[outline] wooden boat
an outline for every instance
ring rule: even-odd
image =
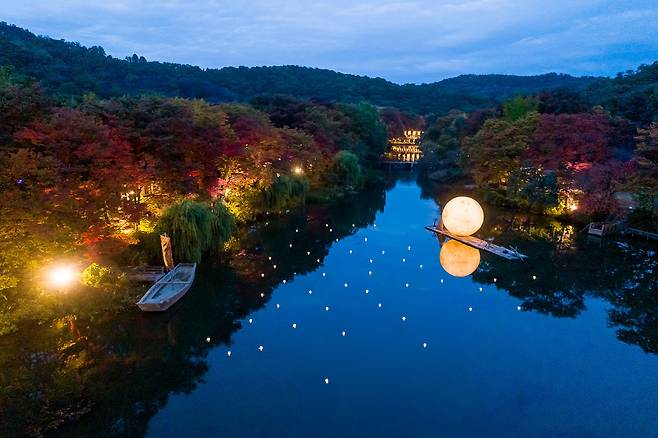
[[[616,234],[624,228],[622,222],[611,222],[607,223],[601,222],[593,222],[588,225],[588,234],[596,236],[603,237]]]
[[[137,304],[142,311],[165,311],[185,295],[190,288],[194,280],[196,268],[196,263],[192,264],[188,264],[180,263],[171,271],[155,282]]]

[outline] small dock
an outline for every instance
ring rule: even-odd
[[[438,234],[460,242],[475,248],[486,251],[509,260],[522,260],[528,257],[527,256],[518,252],[518,251],[496,245],[473,236],[458,236],[451,233],[445,229],[442,229],[434,225],[424,227],[428,230]]]
[[[647,240],[658,240],[658,234],[656,233],[646,231],[634,228],[628,227],[621,231],[621,234],[625,236],[627,235],[637,237],[644,238]]]

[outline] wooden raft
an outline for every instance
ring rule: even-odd
[[[458,236],[451,233],[445,229],[442,229],[434,225],[424,227],[428,230],[465,244],[472,247],[490,252],[491,253],[510,260],[522,260],[528,257],[527,256],[515,250],[499,246],[472,236]]]

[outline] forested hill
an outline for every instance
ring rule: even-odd
[[[192,98],[204,98],[210,102],[245,101],[260,95],[285,94],[297,97],[329,101],[351,102],[368,101],[379,106],[392,106],[415,113],[446,112],[452,109],[471,110],[491,106],[504,99],[519,94],[534,94],[544,90],[561,88],[582,89],[599,79],[589,77],[578,78],[567,75],[549,74],[537,76],[466,75],[429,84],[416,85],[412,84],[400,85],[378,78],[345,74],[327,70],[295,66],[255,67],[228,67],[220,69],[202,69],[195,66],[147,61],[142,57],[135,55],[122,60],[107,55],[102,47],[95,46],[87,48],[79,44],[37,36],[27,30],[0,22],[0,66],[11,65],[16,73],[39,80],[44,87],[54,93],[64,95],[79,95],[92,92],[101,97],[151,93]]]

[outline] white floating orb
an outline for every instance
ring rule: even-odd
[[[325,306],[325,311],[329,311],[330,310],[329,306]]]
[[[406,321],[406,316],[403,316],[401,317],[402,321]]]
[[[272,266],[274,267],[272,268],[277,269],[277,265],[276,264]]]
[[[382,306],[382,304],[380,303],[378,303],[378,308],[381,308]]]
[[[369,263],[373,264],[371,263],[373,263],[373,259],[369,259]]]
[[[209,337],[208,338],[207,336],[206,341],[208,344],[211,340],[211,338]]]
[[[495,284],[497,282],[497,278],[495,278],[493,280]]]
[[[409,287],[409,283],[405,283],[405,287],[408,288]]]
[[[411,250],[411,246],[409,246],[406,248],[410,251]]]
[[[270,260],[271,262],[272,258],[271,255],[270,257],[269,255],[268,260]]]
[[[297,229],[295,229],[295,232],[297,233],[300,231]]]
[[[368,271],[368,275],[372,275],[372,271]]]
[[[292,248],[292,244],[289,244],[289,247]]]
[[[463,236],[471,235],[479,230],[483,223],[484,219],[484,213],[482,208],[478,202],[471,198],[463,196],[459,196],[450,200],[443,208],[441,214],[441,219],[443,224],[447,230],[456,235]]]
[[[278,309],[280,308],[280,304],[277,303],[276,306],[277,310]]]
[[[296,329],[297,328],[297,324],[295,323],[293,323],[292,326],[293,329]]]
[[[344,283],[344,287],[347,288],[348,287],[348,283]]]
[[[425,342],[423,342],[422,346],[424,347],[422,348],[427,348],[427,343]]]
[[[253,319],[249,318],[248,321],[249,324],[252,324],[253,323]]]
[[[324,381],[325,384],[329,384],[330,380],[329,382],[329,378],[325,378]]]
[[[521,306],[517,306],[517,310],[520,311],[521,310]]]
[[[231,357],[232,354],[230,350],[227,351],[227,356],[230,357]]]
[[[366,236],[364,239],[364,242],[367,242],[368,240],[368,239]]]
[[[261,293],[260,296],[263,297],[265,296],[264,293]]]
[[[369,293],[369,289],[365,289],[365,293],[368,294]]]
[[[264,277],[266,275],[263,273],[261,273],[261,277]]]
[[[480,263],[480,253],[478,249],[466,245],[455,240],[449,240],[442,245],[440,252],[440,262],[444,270],[454,277],[464,277],[469,275],[477,269]]]
[[[283,284],[287,283],[287,280],[283,279],[285,280],[282,280],[282,283],[285,283]]]
[[[259,351],[262,352],[263,352],[264,348],[261,344],[258,348]]]
[[[341,334],[344,338],[346,335],[346,331],[342,331]]]
[[[331,228],[328,230],[331,232],[334,230]]]
[[[324,278],[326,275],[326,273],[323,272],[322,275]]]
[[[419,265],[420,269],[423,269],[423,264],[421,264]]]
[[[469,306],[468,309],[469,312],[472,312],[473,308]]]
[[[309,290],[308,293],[310,296],[312,294],[312,290]]]
[[[316,259],[316,262],[319,263],[320,263],[320,259]]]
[[[352,254],[354,252],[351,250],[349,250],[349,254]]]
[[[532,278],[534,280],[536,280],[537,277],[535,276],[537,275],[533,275]]]
[[[406,258],[402,258],[402,261],[403,263],[406,262]]]
[[[355,224],[352,224],[353,229],[355,226]]]
[[[384,255],[385,253],[384,249],[383,251],[382,249],[381,254]]]
[[[483,290],[482,286],[481,288],[480,286],[479,291],[482,292]]]

